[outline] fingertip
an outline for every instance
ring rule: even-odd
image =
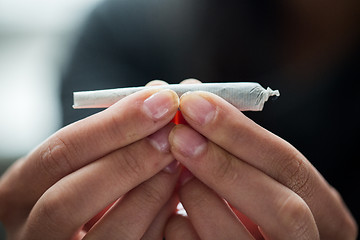
[[[162,80],[153,80],[149,82],[144,86],[157,86],[164,85],[168,85],[168,83]]]
[[[199,80],[194,78],[190,78],[186,79],[180,82],[180,84],[199,84],[203,83]]]
[[[170,150],[177,155],[183,157],[181,158],[189,159],[197,157],[202,154],[206,150],[207,146],[207,142],[206,138],[194,130],[189,127],[180,124],[175,126],[169,134]]]
[[[174,139],[175,133],[178,129],[185,127],[181,124],[176,124],[171,130],[169,134],[169,140],[168,138],[171,148],[173,144],[174,143]]]
[[[156,121],[164,118],[169,116],[174,117],[176,113],[180,103],[178,95],[173,91],[168,89],[164,89],[154,93],[143,101],[143,110],[146,115]]]
[[[218,110],[217,106],[214,102],[212,98],[209,93],[198,91],[194,92],[189,92],[181,96],[180,101],[180,109],[184,116],[186,120],[191,120],[198,125],[202,126],[208,123],[216,118]]]
[[[156,149],[161,152],[168,153],[170,150],[170,145],[168,140],[169,136],[169,134],[171,130],[175,124],[170,122],[170,123],[156,132],[148,136],[147,138],[152,146]]]
[[[171,130],[168,136],[168,140],[170,145],[170,151],[172,150],[173,146],[173,142],[174,136],[176,129],[176,128],[180,127],[180,124],[176,124]]]

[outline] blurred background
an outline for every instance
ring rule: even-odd
[[[84,19],[92,8],[102,0],[79,0],[75,1],[67,0],[58,1],[36,0],[0,0],[0,175],[6,170],[11,163],[28,152],[57,130],[61,126],[59,92],[59,83],[61,71]],[[5,239],[4,233],[0,225],[0,239]]]
[[[100,0],[79,0],[75,1],[67,0],[58,1],[36,0],[0,0],[0,175],[17,159],[25,154],[44,140],[61,126],[59,92],[59,83],[62,67],[66,60],[79,29],[88,13]],[[0,223],[0,239],[6,238]]]
[[[59,80],[62,67],[71,49],[72,44],[85,17],[92,8],[102,0],[79,0],[75,1],[67,0],[58,1],[36,0],[0,0],[0,167],[1,173],[15,160],[25,154],[44,140],[61,126],[59,94]]]

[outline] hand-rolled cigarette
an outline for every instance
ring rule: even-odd
[[[185,93],[191,91],[205,91],[213,93],[221,97],[242,111],[262,111],[265,102],[272,96],[280,96],[279,90],[273,90],[269,88],[265,89],[258,83],[252,82],[238,82],[236,83],[214,83],[192,84],[177,84],[163,85],[144,87],[139,87],[121,88],[104,90],[88,91],[74,92],[74,103],[73,108],[77,109],[84,108],[107,108],[121,99],[137,91],[148,89],[170,89],[176,92],[180,98]]]

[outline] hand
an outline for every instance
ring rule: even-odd
[[[65,127],[57,132],[27,156],[15,163],[0,179],[0,219],[7,231],[8,239],[83,239],[115,239],[119,236],[129,239],[149,238],[162,235],[165,222],[176,206],[176,200],[171,196],[180,171],[169,150],[168,135],[173,125],[168,124],[178,110],[178,97],[174,92],[167,90],[151,90],[139,92],[125,98],[102,112]]]
[[[355,239],[357,234],[356,224],[343,203],[340,196],[322,177],[303,155],[287,142],[259,126],[222,99],[210,93],[194,92],[183,96],[180,101],[180,109],[185,119],[190,126],[177,125],[170,134],[169,139],[174,157],[193,173],[197,177],[183,182],[183,186],[179,193],[181,201],[187,211],[193,228],[186,227],[182,229],[190,233],[194,231],[203,239],[237,239],[242,236],[246,239],[253,239],[245,227],[254,226],[258,227],[249,229],[253,236],[259,239]],[[175,226],[176,219],[170,219],[169,227]],[[247,221],[240,222],[234,212]],[[172,238],[167,229],[167,239],[178,239]],[[231,209],[223,199],[227,201],[235,210]]]

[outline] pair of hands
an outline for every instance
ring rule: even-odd
[[[306,159],[290,144],[259,126],[221,98],[209,93],[197,92],[187,94],[179,100],[176,94],[169,90],[147,90],[130,95],[102,112],[89,117],[61,129],[28,155],[14,164],[0,179],[0,218],[7,231],[8,239],[160,239],[171,239],[320,239],[355,239],[357,234],[356,225],[337,192],[329,185]],[[176,112],[179,106],[189,126],[169,124]],[[173,214],[179,198],[188,213],[188,217]],[[178,161],[188,169],[182,171]],[[160,82],[151,82],[154,86]]]

